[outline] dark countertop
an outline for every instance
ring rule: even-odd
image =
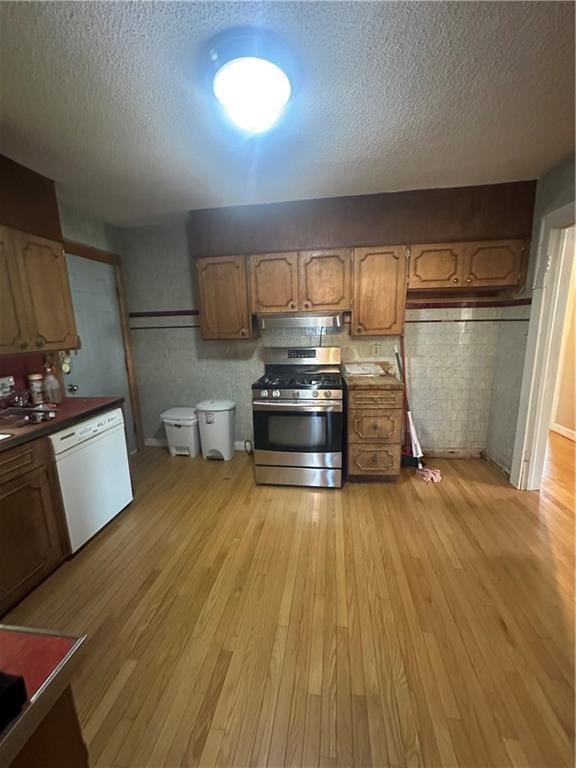
[[[122,405],[124,401],[124,397],[91,397],[87,398],[65,398],[57,408],[57,414],[55,418],[35,424],[17,427],[0,425],[0,433],[11,433],[12,437],[0,441],[0,452],[4,451],[32,440],[52,434],[67,426],[72,425],[97,414]]]
[[[23,676],[29,700],[21,712],[0,734],[0,764],[9,765],[33,733],[67,686],[69,686],[86,638],[65,636],[55,632],[0,625],[0,668],[9,673]]]

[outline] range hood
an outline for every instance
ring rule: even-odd
[[[342,327],[343,323],[343,318],[341,313],[327,314],[311,314],[307,315],[291,313],[280,313],[278,314],[260,314],[257,316],[260,329],[267,330],[281,328],[297,329],[316,328],[332,329]]]

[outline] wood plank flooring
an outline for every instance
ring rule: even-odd
[[[464,766],[469,767],[572,766],[574,757],[573,642],[573,466],[553,436],[551,445],[558,462],[549,464],[543,494],[516,492],[499,472],[481,460],[438,461],[445,479],[440,485],[426,485],[409,470],[398,484],[349,484],[342,492],[254,486],[249,458],[239,454],[227,464],[168,457],[164,450],[146,449],[137,461],[137,499],[134,505],[7,616],[7,622],[89,634],[86,660],[73,688],[93,767],[170,766]]]

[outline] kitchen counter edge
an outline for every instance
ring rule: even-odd
[[[381,375],[369,376],[342,374],[348,389],[380,389],[401,390],[405,389],[403,384],[397,377],[390,375]]]
[[[77,398],[85,402],[86,408],[69,416],[59,415],[53,419],[28,426],[13,428],[7,427],[4,429],[0,424],[0,432],[14,432],[14,436],[0,441],[0,453],[34,440],[45,437],[82,421],[87,418],[123,405],[126,398],[119,396],[104,398]],[[71,401],[76,398],[67,398]]]

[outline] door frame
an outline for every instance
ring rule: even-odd
[[[64,239],[63,244],[65,253],[75,256],[109,264],[114,268],[116,290],[124,349],[125,364],[127,373],[129,393],[134,421],[134,427],[136,444],[138,451],[144,447],[144,439],[139,392],[134,361],[134,357],[131,339],[124,278],[121,255],[78,242]]]
[[[567,252],[565,230],[575,224],[575,203],[572,202],[549,213],[542,218],[537,252],[530,318],[510,479],[511,484],[522,490],[539,490],[544,464],[548,432],[551,420],[555,388],[548,385],[550,381],[556,381],[559,369],[559,356],[562,339],[561,332],[566,314],[573,255]]]

